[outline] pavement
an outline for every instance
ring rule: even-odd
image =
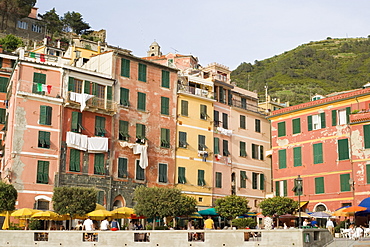
[[[327,247],[366,247],[370,247],[370,238],[362,238],[358,240],[354,241],[356,240],[345,238],[334,238],[334,242],[330,243],[332,244],[327,245]]]

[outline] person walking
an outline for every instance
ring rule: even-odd
[[[326,227],[329,231],[332,236],[334,237],[334,225],[330,218],[329,217],[326,223]]]

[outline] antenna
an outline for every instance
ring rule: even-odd
[[[175,52],[176,53],[180,52],[174,48],[171,47],[171,50],[172,48]]]

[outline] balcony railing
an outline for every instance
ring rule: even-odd
[[[60,98],[61,94],[61,88],[53,85],[47,84],[50,82],[46,81],[46,84],[36,83],[29,81],[23,80],[19,80],[18,83],[17,88],[17,92],[28,94],[39,95]]]
[[[350,122],[352,123],[359,122],[370,121],[370,109],[365,109],[358,112],[355,112],[350,115]]]
[[[97,96],[93,96],[93,97],[87,100],[86,103],[86,107],[88,108],[101,110],[110,111],[117,111],[117,104],[116,102],[112,100],[108,100],[96,97]],[[72,97],[71,99],[71,92],[68,92],[67,101],[68,103],[73,104],[82,104],[75,99],[77,98]]]
[[[232,106],[243,109],[258,113],[263,115],[267,115],[265,109],[257,106],[257,105],[248,104],[238,100],[233,100],[232,102]]]
[[[208,98],[212,99],[213,97],[213,92],[210,92],[207,90],[202,89],[190,86],[186,86],[180,85],[182,86],[179,86],[178,92],[182,92],[191,94],[206,98]]]

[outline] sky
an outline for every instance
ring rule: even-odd
[[[323,40],[328,37],[335,38],[345,38],[368,37],[370,33],[370,0],[306,0],[302,1],[290,0],[122,0],[37,0],[38,13],[42,14],[54,8],[60,16],[69,11],[81,12],[84,21],[88,23],[93,30],[105,29],[107,33],[107,40],[108,44],[131,50],[133,55],[140,57],[146,56],[150,45],[154,40],[161,46],[162,54],[174,53],[197,56],[202,67],[214,62],[228,66],[232,71],[243,62],[249,62],[253,64],[255,60],[261,60],[281,54],[311,41]]]

